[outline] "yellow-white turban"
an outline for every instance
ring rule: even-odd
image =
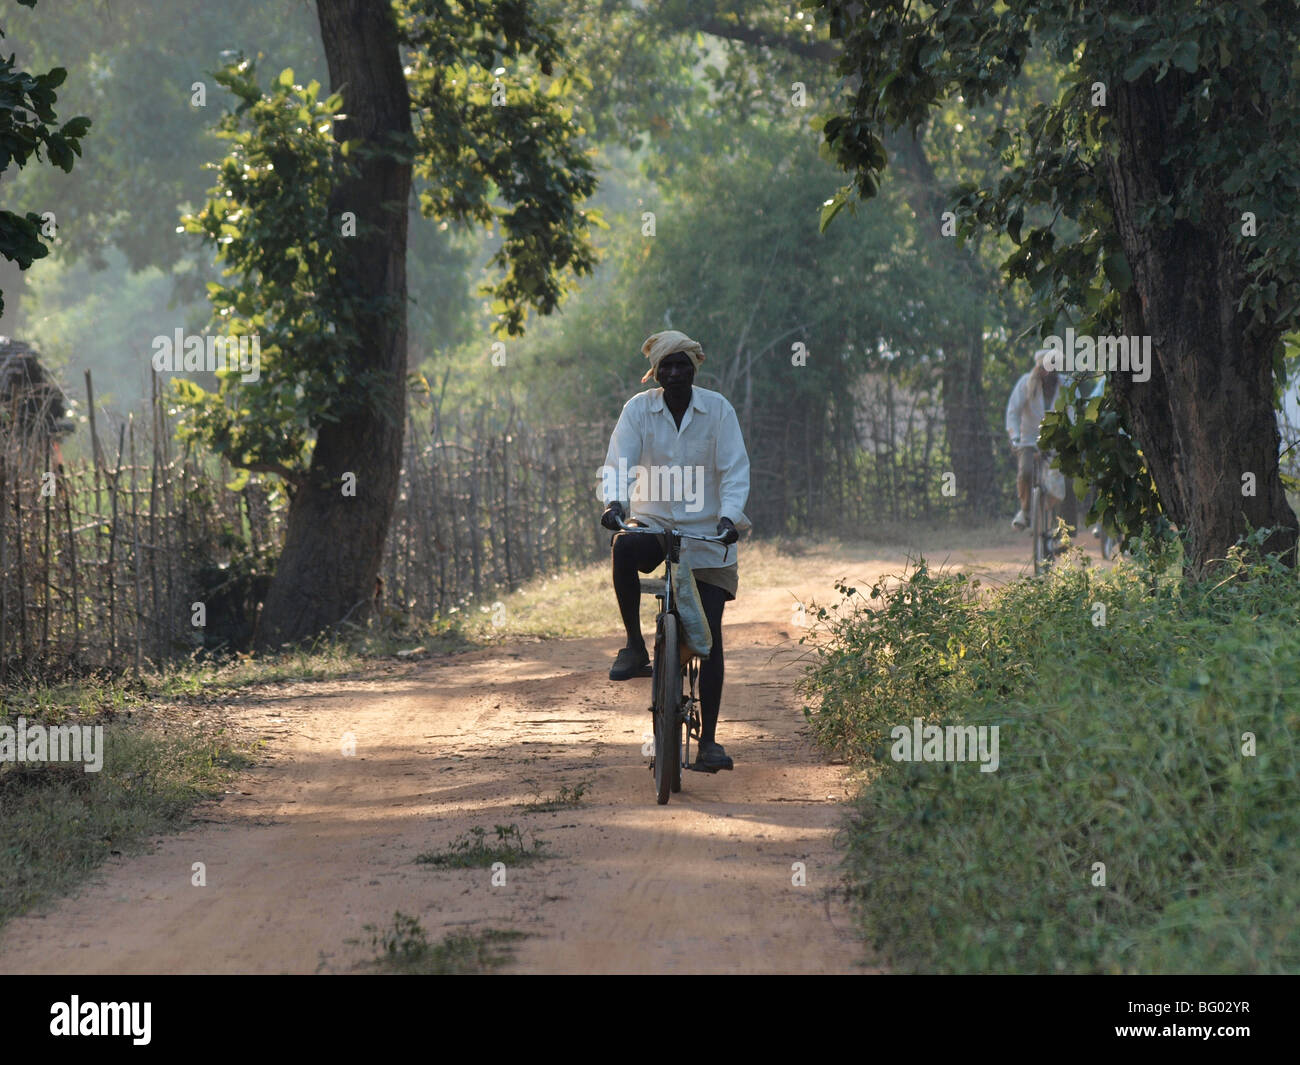
[[[641,380],[643,384],[654,379],[659,364],[666,356],[679,352],[686,352],[697,371],[705,357],[700,344],[690,338],[683,333],[675,330],[668,330],[651,335],[642,346],[641,351],[650,361],[650,367]]]

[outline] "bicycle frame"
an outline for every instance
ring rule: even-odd
[[[1041,451],[1035,448],[1033,476],[1031,487],[1031,506],[1030,521],[1033,545],[1032,556],[1035,576],[1041,575],[1052,565],[1056,553],[1055,534],[1051,519],[1054,508],[1047,503],[1048,497],[1044,482],[1044,475],[1047,468],[1047,460]]]
[[[658,536],[664,540],[665,552],[665,592],[663,612],[676,613],[676,605],[673,595],[672,564],[680,563],[680,552],[682,541],[687,539],[722,544],[729,550],[729,544],[724,536],[707,536],[685,533],[675,528],[671,530],[649,525],[630,525],[619,519],[619,530],[624,532]]]
[[[665,744],[671,740],[674,758],[680,758],[680,763],[669,772],[670,786],[659,790],[659,800],[661,804],[667,801],[667,791],[680,791],[680,770],[692,768],[690,761],[690,740],[700,741],[702,723],[698,708],[697,685],[699,674],[699,657],[692,655],[683,662],[680,657],[682,644],[678,642],[673,656],[688,679],[690,694],[681,700],[672,730],[685,726],[685,730],[665,739]],[[647,525],[630,525],[619,519],[620,531],[662,537],[665,551],[665,571],[663,592],[655,595],[662,600],[656,622],[657,633],[666,614],[678,621],[673,572],[675,564],[679,563],[682,539],[692,539],[729,545],[725,536],[702,536],[685,533],[678,529],[664,529]],[[651,708],[656,717],[656,728],[660,728],[658,711],[659,685],[658,638],[657,634],[654,689],[655,704]],[[651,769],[656,771],[656,762],[652,760]],[[665,767],[658,767],[660,775]],[[659,774],[655,780],[658,787]]]
[[[1099,538],[1103,560],[1112,560],[1118,553],[1123,538],[1113,533],[1099,515],[1098,520],[1094,525],[1101,530]],[[1086,516],[1097,501],[1098,491],[1094,485],[1090,490],[1083,506],[1083,511]]]

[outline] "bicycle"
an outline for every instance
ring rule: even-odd
[[[1040,576],[1050,568],[1060,550],[1055,523],[1053,519],[1055,506],[1045,488],[1044,481],[1048,465],[1046,457],[1040,450],[1035,449],[1033,477],[1030,504],[1030,523],[1032,538],[1032,558],[1035,576]]]
[[[1107,530],[1103,528],[1101,536],[1099,538],[1101,542],[1101,550],[1103,559],[1109,561],[1115,559],[1120,552],[1121,540],[1113,535]]]
[[[622,532],[660,536],[665,548],[665,575],[661,578],[640,578],[641,591],[653,594],[659,601],[652,672],[652,707],[655,745],[650,769],[654,776],[657,804],[666,804],[671,793],[681,792],[681,770],[695,768],[690,761],[690,740],[702,737],[697,690],[700,658],[689,653],[683,663],[675,587],[674,567],[680,560],[681,542],[686,539],[729,545],[726,535],[700,536],[643,524],[631,525],[617,519]],[[683,694],[683,677],[689,683],[689,698]]]
[[[1103,559],[1109,561],[1115,559],[1120,552],[1122,538],[1112,533],[1110,529],[1100,518],[1093,526],[1093,536],[1098,540]],[[1082,514],[1088,514],[1096,503],[1098,491],[1095,485],[1089,492],[1083,505]]]

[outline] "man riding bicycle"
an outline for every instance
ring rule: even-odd
[[[1058,374],[1045,368],[1044,359],[1050,353],[1047,348],[1035,353],[1033,369],[1019,378],[1011,393],[1006,410],[1005,423],[1012,447],[1017,457],[1017,491],[1020,507],[1012,522],[1015,528],[1022,530],[1029,524],[1028,514],[1034,473],[1034,463],[1041,423],[1046,412],[1055,402],[1059,381]],[[1054,501],[1060,503],[1064,493]]]
[[[641,348],[651,365],[641,382],[657,381],[660,387],[640,392],[626,403],[611,436],[604,469],[613,475],[602,478],[603,526],[613,530],[631,514],[654,525],[700,535],[724,536],[730,545],[751,525],[743,510],[749,494],[749,460],[734,407],[720,393],[693,386],[695,372],[705,358],[700,345],[680,331],[670,330],[649,336]],[[681,559],[693,572],[712,639],[712,651],[700,667],[701,738],[697,763],[711,769],[731,769],[733,763],[715,737],[724,677],[724,664],[721,622],[725,602],[734,599],[739,581],[735,547],[688,540],[682,544]],[[649,573],[666,560],[658,537],[617,533],[612,539],[613,587],[628,640],[608,672],[611,681],[650,675],[650,659],[640,627],[640,573]]]

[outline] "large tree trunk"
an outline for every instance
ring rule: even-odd
[[[995,479],[992,438],[986,416],[986,402],[982,379],[984,356],[982,323],[972,323],[968,336],[951,347],[945,345],[942,373],[942,395],[945,424],[945,435],[959,498],[968,512],[981,515],[992,513],[1002,496]]]
[[[402,68],[396,27],[389,0],[318,0],[318,13],[333,91],[342,92],[346,120],[335,127],[338,140],[359,139],[376,151],[353,153],[359,176],[336,191],[337,214],[349,209],[357,214],[357,235],[348,242],[352,255],[342,267],[342,282],[375,309],[362,322],[364,340],[350,358],[350,371],[378,371],[388,386],[381,397],[319,430],[308,478],[296,491],[290,505],[285,544],[259,626],[258,645],[265,649],[309,637],[343,621],[364,619],[371,603],[397,490],[404,428],[406,357],[406,241],[411,165],[392,156],[392,134],[411,135],[410,101]],[[344,495],[344,474],[355,473],[355,495]]]
[[[1167,517],[1189,536],[1186,565],[1191,576],[1201,575],[1251,528],[1275,528],[1264,548],[1285,553],[1293,566],[1298,526],[1279,477],[1279,436],[1272,398],[1272,351],[1280,336],[1276,330],[1252,328],[1247,315],[1236,310],[1247,277],[1235,250],[1229,213],[1224,206],[1206,211],[1200,224],[1178,219],[1170,229],[1156,231],[1138,225],[1138,210],[1163,196],[1176,198],[1183,178],[1160,163],[1169,148],[1175,113],[1189,88],[1175,70],[1159,84],[1151,74],[1135,83],[1120,83],[1113,95],[1119,151],[1104,161],[1118,232],[1135,282],[1123,299],[1123,325],[1127,335],[1152,337],[1151,380],[1139,384],[1130,374],[1114,373],[1112,386],[1141,447]]]
[[[984,353],[983,322],[977,313],[970,321],[953,322],[949,339],[944,345],[941,379],[946,440],[959,499],[967,512],[974,514],[992,513],[1001,496],[996,486],[992,437],[986,417],[983,371]],[[905,197],[917,216],[920,237],[926,244],[935,266],[959,283],[969,284],[978,281],[971,251],[957,247],[955,238],[941,235],[941,215],[948,201],[920,141],[900,132],[889,139],[894,165],[902,177]]]

